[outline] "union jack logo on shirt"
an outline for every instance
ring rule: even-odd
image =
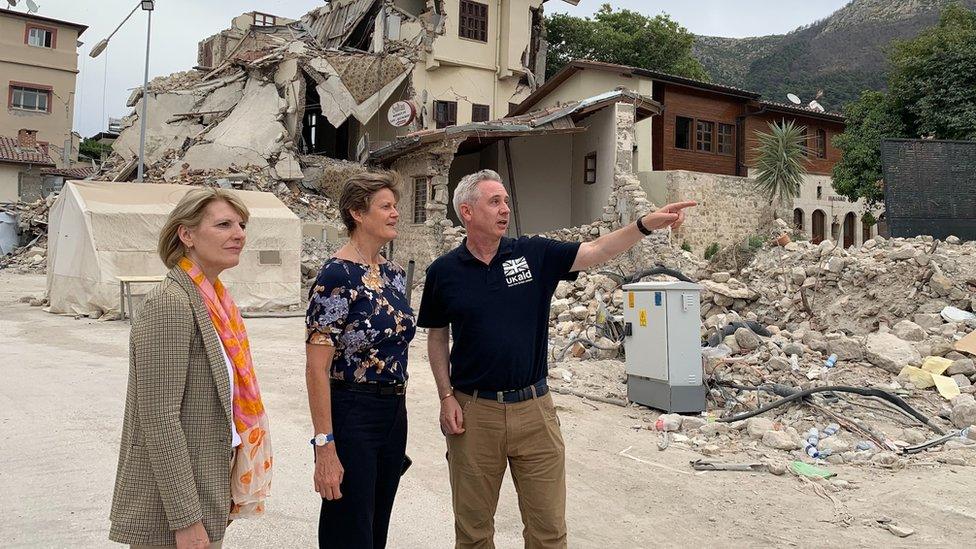
[[[525,256],[513,259],[507,260],[502,263],[503,267],[505,279],[508,287],[512,287],[521,284],[532,281],[532,274]]]
[[[515,275],[521,272],[528,271],[529,267],[526,258],[520,256],[520,258],[504,261],[503,264],[504,273],[506,277]]]

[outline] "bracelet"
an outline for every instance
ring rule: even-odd
[[[442,396],[440,399],[441,403],[442,401],[449,397],[453,397],[454,396],[453,389],[448,393]]]
[[[652,234],[652,230],[649,229],[644,226],[641,220],[643,216],[637,218],[635,222],[636,226],[641,233],[646,236]]]

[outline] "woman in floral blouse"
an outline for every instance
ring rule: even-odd
[[[306,378],[314,432],[315,488],[322,498],[318,538],[320,547],[376,548],[385,546],[393,503],[406,458],[407,420],[405,402],[408,346],[415,333],[415,317],[405,296],[405,270],[382,257],[379,250],[397,236],[399,190],[396,176],[390,173],[365,173],[346,180],[338,206],[350,236],[349,242],[324,264],[311,290],[306,320]]]

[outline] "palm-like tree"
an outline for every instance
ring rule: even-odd
[[[809,151],[805,141],[806,127],[797,125],[792,121],[784,121],[780,123],[769,123],[770,133],[757,132],[759,145],[756,149],[758,156],[756,168],[757,172],[755,184],[757,190],[767,196],[775,211],[776,206],[789,203],[799,195],[802,182],[807,172],[808,155]]]

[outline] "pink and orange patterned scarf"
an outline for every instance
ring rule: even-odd
[[[194,282],[207,308],[214,327],[233,366],[234,374],[234,389],[232,397],[233,420],[242,442],[237,448],[231,471],[231,491],[232,501],[229,519],[260,515],[264,512],[264,501],[270,494],[273,458],[268,433],[269,422],[263,406],[250,352],[248,338],[242,317],[233,299],[218,279],[212,285],[201,270],[190,258],[183,257],[178,264]]]

